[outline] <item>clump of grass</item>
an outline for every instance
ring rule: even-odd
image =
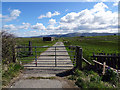
[[[76,69],[73,75],[72,75],[67,79],[75,80],[75,83],[78,87],[83,88],[113,88],[112,84],[107,82],[102,81],[102,77],[100,76],[99,75],[99,74],[91,70],[92,71],[86,71],[88,70],[84,71],[83,71]]]
[[[3,70],[2,77],[2,85],[5,86],[8,84],[9,84],[10,81],[19,74],[20,70],[22,70],[24,67],[19,64],[11,63],[8,65],[8,70],[4,72]]]
[[[105,75],[102,76],[102,80],[108,82],[109,82],[114,85],[117,86],[118,86],[120,77],[119,78],[119,74],[114,71],[110,69],[107,69]]]
[[[55,77],[27,77],[29,78],[25,78],[28,79],[55,79]]]

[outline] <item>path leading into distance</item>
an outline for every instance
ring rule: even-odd
[[[51,47],[46,50],[46,51],[42,53],[40,57],[38,58],[37,63],[38,63],[36,68],[34,62],[24,65],[25,67],[25,69],[22,75],[21,75],[19,80],[15,82],[11,85],[11,88],[75,88],[74,84],[69,82],[61,77],[56,76],[56,74],[60,73],[73,68],[73,65],[71,61],[67,51],[62,42],[56,42],[56,44],[52,46],[64,46],[62,47],[57,47],[56,50],[56,55],[66,55],[64,56],[58,56],[56,57],[57,59],[56,58],[57,64],[56,68],[55,65],[55,56],[52,55],[55,55],[55,48]],[[51,77],[54,77],[54,79],[51,79]],[[42,78],[40,77],[44,77],[44,79]],[[31,79],[29,78],[34,77]],[[65,52],[60,52],[63,51]],[[49,56],[44,56],[47,55]],[[38,78],[35,78],[36,77]]]

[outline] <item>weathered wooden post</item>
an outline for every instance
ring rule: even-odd
[[[29,55],[32,55],[32,44],[30,40],[29,43]]]
[[[78,46],[76,46],[76,68],[80,69],[78,70],[82,69],[82,48],[81,48]]]
[[[13,63],[16,63],[17,57],[16,59],[17,54],[16,47],[18,46],[14,45],[16,46],[13,46]]]
[[[104,62],[103,65],[103,70],[102,74],[105,75],[105,70],[106,62]]]

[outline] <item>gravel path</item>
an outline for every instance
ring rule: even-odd
[[[51,56],[45,57],[47,56],[40,56],[38,59],[38,67],[35,67],[35,64],[32,62],[31,64],[27,64],[25,65],[25,69],[21,76],[20,76],[19,80],[12,84],[11,87],[12,88],[75,88],[74,83],[72,82],[70,82],[66,79],[65,78],[56,76],[56,74],[60,73],[62,72],[73,68],[73,66],[69,56],[58,56],[57,58],[57,67],[55,67],[55,63],[54,56],[53,56],[55,53],[56,52],[53,52],[52,51],[55,51],[53,50],[55,49],[51,47],[49,48],[44,52],[40,55],[51,55]],[[57,54],[58,55],[68,55],[67,51],[66,51],[65,47],[57,47],[56,50],[59,51],[65,51],[63,52],[58,52],[55,54]],[[65,45],[61,42],[57,42],[54,46],[63,46]],[[33,67],[28,67],[32,65],[33,65]],[[51,51],[51,52],[49,52],[46,51]]]

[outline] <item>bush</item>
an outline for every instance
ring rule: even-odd
[[[85,71],[83,71],[76,69],[73,76],[71,76],[72,81],[73,80],[76,80],[75,84],[79,87],[82,88],[112,88],[113,87],[110,83],[104,82],[103,83],[102,78],[103,77],[99,76],[99,74],[91,70],[92,71],[83,70]]]
[[[117,84],[119,79],[119,75],[117,73],[110,69],[107,69],[105,75],[103,75],[102,80],[108,82],[109,82],[115,85]]]
[[[13,54],[13,49],[15,45],[16,41],[15,43],[15,36],[4,31],[3,30],[1,34],[2,36],[2,62],[3,64],[7,64],[13,62],[13,58],[14,58],[13,56],[14,52]]]
[[[19,64],[11,63],[10,62],[8,70],[2,73],[2,85],[7,85],[13,77],[17,76],[20,70],[22,70],[24,67]]]

